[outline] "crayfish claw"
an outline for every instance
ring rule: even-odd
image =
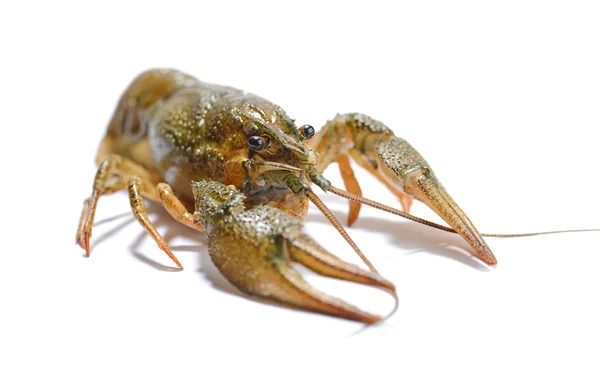
[[[301,264],[315,272],[325,276],[364,284],[379,287],[395,293],[395,286],[378,274],[374,272],[360,268],[357,266],[344,261],[327,251],[306,235],[301,234],[294,237],[288,238],[289,243],[289,250],[291,259]]]
[[[497,261],[487,244],[473,224],[448,193],[439,181],[427,163],[417,151],[403,139],[392,136],[378,145],[377,150],[379,157],[381,171],[387,179],[392,179],[402,191],[427,205],[444,220],[469,243],[478,258],[490,265],[495,265]],[[401,159],[399,154],[404,155]]]
[[[381,320],[381,316],[365,312],[350,304],[317,290],[307,283],[298,272],[289,265],[285,264],[277,268],[283,279],[281,287],[282,291],[279,293],[277,298],[273,296],[273,298],[288,304],[292,304],[301,308],[369,324],[377,322]]]
[[[449,226],[466,240],[477,257],[489,265],[496,265],[496,259],[484,240],[471,221],[445,190],[424,158],[405,140],[395,136],[392,130],[379,121],[360,113],[350,113],[337,116],[324,126],[314,143],[315,149],[320,155],[318,170],[322,171],[334,160],[338,162],[347,191],[345,196],[339,190],[335,193],[351,200],[351,212],[349,218],[350,223],[356,220],[358,214],[356,202],[374,205],[371,201],[362,197],[354,176],[347,161],[347,155],[351,156],[354,161],[372,174],[399,198],[403,211],[408,214],[414,198],[423,202],[442,218]],[[391,208],[381,205],[380,209],[396,214]],[[328,190],[334,191],[331,185]]]
[[[386,289],[395,297],[395,287],[379,275],[345,262],[328,252],[307,236],[301,233],[302,226],[298,220],[280,209],[265,205],[245,210],[241,192],[214,181],[193,182],[193,188],[196,204],[195,221],[201,223],[207,234],[210,256],[216,266],[229,281],[243,292],[307,310],[367,323],[373,323],[381,320],[381,316],[365,312],[350,304],[322,292],[309,285],[293,267],[295,261],[322,275],[361,283]]]

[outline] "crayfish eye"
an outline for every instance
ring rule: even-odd
[[[265,148],[266,143],[264,139],[262,137],[258,136],[253,136],[248,139],[248,144],[251,149],[255,151],[259,151]]]
[[[302,125],[304,126],[300,127],[300,132],[302,133],[305,138],[309,139],[313,137],[315,133],[315,129],[312,126],[308,125]]]

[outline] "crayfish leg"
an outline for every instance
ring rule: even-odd
[[[343,154],[337,157],[337,161],[342,178],[347,191],[356,195],[362,196],[362,191],[349,161],[348,155]],[[349,227],[350,226],[355,223],[358,218],[361,206],[361,204],[355,201],[349,200],[349,211],[347,223]]]
[[[85,200],[76,236],[77,243],[85,250],[88,257],[90,253],[90,241],[95,213],[100,196],[110,194],[124,189],[128,189],[132,211],[137,220],[153,238],[158,245],[173,261],[182,270],[182,265],[174,255],[166,242],[149,219],[144,200],[146,198],[154,202],[160,202],[176,220],[194,229],[202,231],[201,226],[193,222],[193,216],[174,194],[170,186],[163,183],[156,186],[150,181],[151,175],[147,170],[133,161],[120,155],[112,154],[101,161],[94,182],[92,196]]]
[[[132,161],[122,156],[113,154],[106,157],[100,162],[95,176],[92,193],[91,197],[85,200],[77,232],[76,239],[77,243],[85,250],[88,257],[90,253],[90,241],[95,214],[99,198],[103,195],[108,195],[126,188],[130,177],[136,175],[145,180],[150,178],[149,172]]]
[[[145,202],[142,196],[142,191],[146,194],[152,193],[156,193],[156,190],[152,185],[147,183],[144,186],[139,176],[132,176],[128,182],[128,188],[131,207],[134,215],[139,222],[155,241],[160,249],[164,251],[179,268],[182,269],[184,268],[172,252],[167,243],[157,230],[148,217],[147,211],[145,206]]]

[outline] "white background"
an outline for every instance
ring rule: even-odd
[[[362,111],[386,123],[424,154],[450,193],[481,231],[502,233],[571,228],[600,228],[598,125],[600,121],[600,10],[595,2],[507,1],[484,5],[481,1],[369,3],[240,4],[214,1],[208,2],[80,5],[51,1],[36,3],[17,2],[0,6],[0,65],[2,233],[0,252],[0,369],[218,369],[223,367],[277,369],[334,367],[341,369],[539,369],[551,367],[576,370],[600,368],[599,233],[579,233],[516,239],[487,239],[500,264],[490,270],[462,250],[466,245],[460,238],[363,207],[360,220],[348,231],[383,275],[396,284],[401,305],[393,318],[370,328],[349,321],[263,304],[238,293],[210,262],[203,236],[174,223],[160,207],[152,207],[152,216],[186,269],[179,273],[132,217],[125,193],[100,199],[90,258],[86,258],[74,239],[83,199],[91,194],[95,152],[119,96],[136,73],[151,67],[176,67],[207,81],[244,88],[278,103],[299,123],[319,127],[338,112]],[[393,305],[384,292],[319,278],[307,272],[307,280],[370,311],[385,314]],[[320,214],[312,210],[305,225],[308,233],[340,257],[360,263]],[[358,171],[365,195],[398,207],[393,196],[364,172]],[[322,199],[345,221],[348,203],[329,194]],[[436,216],[418,204],[413,213],[437,221]],[[325,173],[336,184],[341,184],[335,165]]]

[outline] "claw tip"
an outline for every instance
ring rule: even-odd
[[[493,266],[497,265],[497,259],[493,256],[492,256],[485,260],[485,263],[491,266]]]

